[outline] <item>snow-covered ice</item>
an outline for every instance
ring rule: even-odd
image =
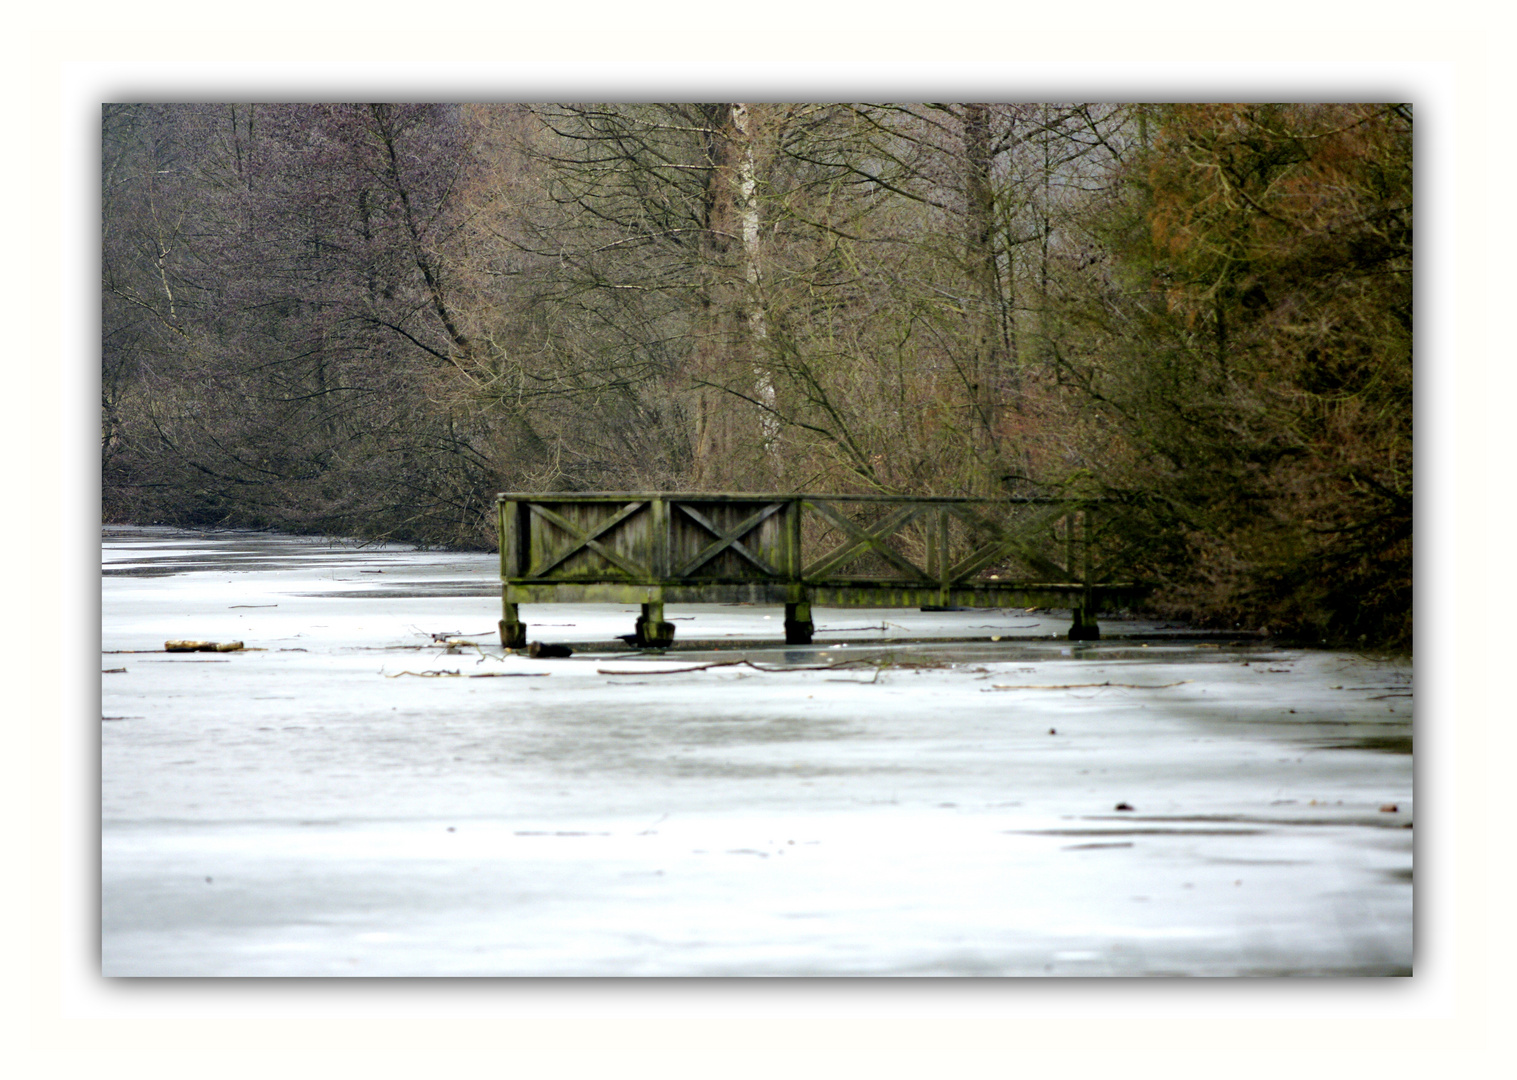
[[[107,527],[102,578],[102,962],[105,975],[1186,975],[1406,973],[1412,968],[1411,664],[1350,655],[1181,639],[1153,624],[1102,619],[1108,641],[1069,644],[1066,612],[817,611],[813,646],[784,647],[778,607],[670,606],[677,648],[643,655],[614,642],[633,628],[631,606],[524,605],[533,638],[574,645],[572,659],[534,660],[499,649],[496,557],[267,535]],[[173,637],[244,641],[250,651],[220,654],[151,652]],[[432,635],[460,636],[475,644],[445,648]]]

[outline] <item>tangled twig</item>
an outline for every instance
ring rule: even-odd
[[[1175,682],[1153,685],[1115,683],[1111,682],[1075,684],[1033,685],[995,684],[981,692],[996,690],[1062,690],[1084,688],[1163,689],[1188,683],[1194,680],[1181,680]]]

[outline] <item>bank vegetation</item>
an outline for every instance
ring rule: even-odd
[[[102,115],[102,470],[106,521],[276,528],[488,548],[495,491],[668,489],[960,495],[1061,494],[1114,500],[1137,572],[1158,583],[1156,609],[1211,625],[1262,627],[1306,641],[1411,645],[1412,454],[1412,111],[1398,104],[107,104]]]

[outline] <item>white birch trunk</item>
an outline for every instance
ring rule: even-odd
[[[746,104],[737,103],[732,106],[733,127],[743,140],[743,149],[738,161],[738,210],[745,265],[746,293],[745,300],[747,325],[756,354],[760,354],[767,335],[760,290],[760,217],[757,193],[757,173],[751,115]],[[774,412],[776,397],[771,373],[763,364],[754,363],[755,397],[766,408],[760,420],[765,449],[778,472],[777,441],[780,426]]]

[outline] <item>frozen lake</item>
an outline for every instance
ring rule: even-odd
[[[1066,612],[816,610],[813,646],[784,647],[779,607],[670,605],[676,649],[641,655],[615,641],[632,630],[635,607],[524,604],[533,639],[572,645],[571,659],[535,660],[499,649],[497,558],[269,535],[107,527],[102,543],[102,967],[107,976],[1408,975],[1412,962],[1412,676],[1410,663],[1187,637],[1155,624],[1103,619],[1104,642],[1070,645]],[[170,654],[152,651],[174,638],[241,640],[254,652]],[[433,634],[475,643],[447,648]]]

